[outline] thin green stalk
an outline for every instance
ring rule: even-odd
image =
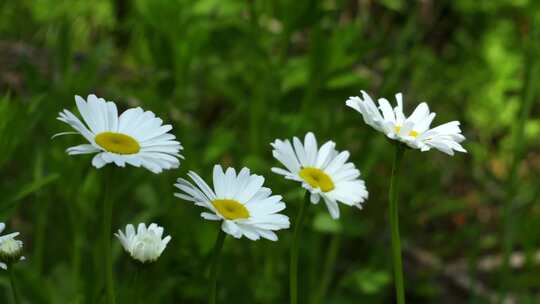
[[[115,304],[115,299],[113,275],[112,263],[111,240],[111,226],[113,207],[113,203],[110,184],[113,182],[112,178],[112,172],[109,172],[112,168],[106,168],[106,178],[104,179],[104,183],[103,220],[103,250],[105,265],[104,264],[105,274],[106,296],[107,304]]]
[[[10,281],[11,287],[13,294],[14,302],[15,304],[19,304],[21,303],[20,298],[15,282],[13,266],[11,263],[9,266],[8,264],[8,270]]]
[[[82,224],[83,220],[81,220],[81,212],[72,211],[72,213],[75,213],[79,215],[79,218],[77,222],[72,221],[73,229],[72,260],[71,258],[72,270],[72,280],[75,291],[78,296],[82,295],[81,280],[81,255],[83,243],[84,230],[83,229],[84,225]]]
[[[513,133],[513,151],[510,172],[508,177],[505,202],[503,208],[503,238],[502,242],[503,256],[502,270],[500,276],[501,298],[504,298],[505,294],[508,290],[511,278],[509,261],[514,245],[516,221],[518,217],[514,213],[516,206],[516,194],[518,193],[519,183],[518,169],[522,159],[525,143],[525,125],[528,120],[535,98],[537,90],[537,86],[540,76],[540,70],[539,63],[537,59],[538,48],[536,44],[540,35],[540,30],[534,28],[528,38],[527,47],[524,60],[525,72],[525,76],[522,93],[523,101],[519,118],[515,122]]]
[[[49,218],[48,213],[49,199],[43,199],[43,195],[42,191],[36,191],[35,196],[35,200],[40,208],[37,214],[36,227],[36,234],[34,244],[34,253],[33,258],[37,274],[42,274],[43,270],[43,260],[45,244],[45,239],[47,224]],[[34,180],[38,181],[39,180],[43,179],[44,175],[43,170],[43,153],[39,152],[37,153],[36,164],[34,170]]]
[[[217,284],[217,275],[219,262],[224,242],[226,236],[225,232],[221,228],[219,225],[219,232],[213,250],[213,256],[210,271],[210,278],[209,276],[210,288],[209,299],[208,304],[216,304]]]
[[[143,266],[139,262],[135,261],[134,260],[135,268],[133,275],[133,288],[132,292],[133,298],[131,303],[136,304],[140,303],[140,297],[141,299],[140,292],[143,286],[140,286],[140,278]]]
[[[392,252],[394,273],[395,289],[397,301],[398,304],[405,304],[405,297],[403,277],[403,271],[401,251],[401,243],[399,229],[398,195],[399,191],[399,173],[404,153],[404,146],[398,143],[396,145],[393,163],[389,194],[389,217],[391,228]]]
[[[330,283],[332,279],[333,269],[335,268],[335,264],[339,250],[341,242],[341,238],[339,234],[337,234],[332,236],[330,243],[328,247],[324,264],[323,272],[322,277],[320,281],[319,288],[315,292],[315,297],[312,303],[317,304],[323,303],[323,301],[327,293]]]
[[[310,204],[310,195],[309,191],[306,191],[304,201],[300,206],[296,220],[294,232],[293,241],[291,248],[290,263],[290,304],[298,304],[298,259],[300,238],[301,232],[303,225],[307,208]]]

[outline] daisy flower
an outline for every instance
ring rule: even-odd
[[[215,165],[213,171],[213,190],[199,175],[191,171],[187,174],[195,184],[180,177],[175,185],[182,193],[175,193],[176,197],[193,202],[197,205],[206,208],[209,212],[202,212],[201,215],[205,220],[222,221],[222,230],[236,238],[246,237],[252,240],[258,240],[260,237],[277,242],[278,236],[272,231],[289,228],[290,223],[287,216],[277,213],[285,209],[285,204],[281,201],[282,197],[278,195],[273,195],[269,188],[263,187],[264,177],[250,173],[249,168],[244,168],[237,174],[234,168],[228,168],[225,173],[220,165]]]
[[[133,258],[143,263],[152,262],[156,261],[161,255],[164,250],[171,239],[170,235],[162,239],[164,228],[154,223],[151,224],[147,227],[143,222],[138,225],[136,232],[134,226],[130,224],[126,225],[125,233],[120,229],[115,235],[119,240],[122,246],[131,256]]]
[[[311,194],[310,201],[316,205],[322,197],[325,202],[331,216],[335,219],[339,218],[340,213],[337,201],[349,206],[356,206],[360,208],[362,203],[367,199],[368,193],[364,181],[359,178],[361,174],[354,164],[347,161],[350,155],[348,151],[338,152],[335,148],[335,143],[331,141],[326,142],[319,148],[314,134],[310,132],[305,135],[304,144],[295,136],[292,143],[288,140],[276,140],[271,144],[273,148],[273,156],[285,166],[286,170],[281,168],[272,168],[272,172],[282,175],[286,178],[300,182]]]
[[[126,163],[136,167],[143,167],[154,173],[160,173],[164,169],[170,169],[179,167],[179,158],[183,157],[178,153],[182,148],[180,142],[176,141],[174,135],[167,133],[172,130],[172,125],[163,125],[163,121],[150,111],[145,111],[139,107],[126,110],[119,116],[115,102],[107,101],[92,94],[85,100],[79,96],[75,96],[76,105],[84,121],[82,121],[69,111],[65,109],[59,113],[58,120],[68,124],[77,132],[64,132],[56,135],[80,133],[89,143],[71,147],[66,150],[69,155],[86,154],[96,154],[92,160],[92,165],[99,169],[109,163],[113,163],[123,168]]]
[[[430,111],[428,105],[424,102],[420,103],[409,117],[405,117],[403,110],[403,98],[401,93],[395,94],[397,105],[393,109],[388,100],[382,97],[378,101],[379,107],[376,106],[372,99],[365,91],[361,91],[362,98],[357,96],[351,97],[346,101],[346,105],[358,111],[362,116],[366,124],[385,134],[388,138],[402,142],[411,148],[423,151],[427,151],[434,148],[449,155],[454,155],[454,151],[463,152],[468,152],[459,144],[466,139],[461,133],[460,122],[456,121],[449,122],[430,129],[431,124],[436,114]]]
[[[19,232],[16,232],[4,235],[0,235],[0,268],[6,270],[9,264],[26,259],[22,254],[23,242],[15,239],[19,234]],[[0,223],[0,233],[2,233],[6,227],[4,223]]]

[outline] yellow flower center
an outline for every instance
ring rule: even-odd
[[[246,207],[242,204],[235,200],[225,199],[216,199],[211,202],[212,204],[222,216],[229,220],[242,219],[249,218],[250,214]]]
[[[415,138],[419,135],[419,133],[413,130],[411,130],[408,135]],[[401,129],[401,126],[395,126],[394,129],[396,134],[399,134]]]
[[[124,134],[111,132],[103,132],[96,135],[95,142],[101,147],[107,151],[118,154],[134,154],[140,152],[140,146],[138,142],[132,137]]]
[[[335,188],[334,184],[332,180],[326,173],[319,169],[310,167],[305,167],[299,171],[299,176],[307,182],[311,187],[316,188],[320,188],[322,192],[327,192],[331,191]]]

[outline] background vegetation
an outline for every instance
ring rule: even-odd
[[[393,303],[387,199],[392,150],[385,138],[365,125],[358,114],[344,106],[346,98],[364,89],[377,96],[392,98],[397,91],[404,92],[407,113],[420,101],[427,101],[437,114],[436,123],[460,119],[469,153],[451,158],[438,152],[407,153],[400,211],[404,247],[407,296],[410,303],[492,303],[503,288],[516,303],[538,303],[540,288],[537,251],[540,244],[539,170],[540,162],[538,86],[540,3],[534,0],[424,1],[386,0],[257,1],[215,0],[70,0],[9,0],[0,2],[0,221],[7,221],[9,231],[20,231],[28,261],[15,266],[25,303],[100,303],[103,289],[100,246],[102,172],[90,167],[90,156],[68,157],[63,150],[82,141],[82,137],[66,136],[51,140],[52,135],[70,128],[54,119],[62,108],[74,109],[73,95],[95,93],[124,107],[143,106],[174,125],[174,132],[184,144],[186,159],[179,169],[157,175],[135,167],[122,170],[112,229],[141,221],[161,223],[174,238],[160,260],[145,272],[141,303],[204,303],[207,294],[205,266],[219,226],[201,219],[197,207],[173,197],[173,181],[193,169],[208,177],[214,163],[237,167],[246,166],[267,178],[268,185],[285,196],[292,221],[303,194],[297,186],[269,172],[278,163],[272,159],[269,143],[276,138],[286,138],[315,131],[320,140],[336,140],[339,149],[348,149],[367,182],[371,195],[363,211],[342,207],[342,220],[333,222],[322,205],[312,208],[301,251],[302,303]],[[287,303],[288,252],[292,234],[290,230],[279,233],[279,243],[227,239],[220,276],[220,303]],[[127,298],[132,289],[133,264],[115,241],[115,273],[120,300]],[[7,275],[0,273],[0,303],[10,301]],[[501,257],[506,250],[512,258],[507,272],[501,272]]]

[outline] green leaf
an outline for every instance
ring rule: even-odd
[[[366,85],[366,82],[364,78],[354,73],[347,72],[337,75],[333,77],[328,81],[326,85],[328,89],[338,89],[347,88],[362,87]]]
[[[387,271],[373,270],[368,269],[355,273],[355,280],[358,287],[361,291],[367,294],[375,294],[381,291],[390,281],[390,276]]]
[[[0,206],[0,216],[3,217],[7,215],[10,211],[14,209],[21,200],[50,184],[58,179],[60,175],[57,173],[52,173],[40,179],[38,179],[30,183],[23,186],[9,198],[7,199],[5,205]]]

